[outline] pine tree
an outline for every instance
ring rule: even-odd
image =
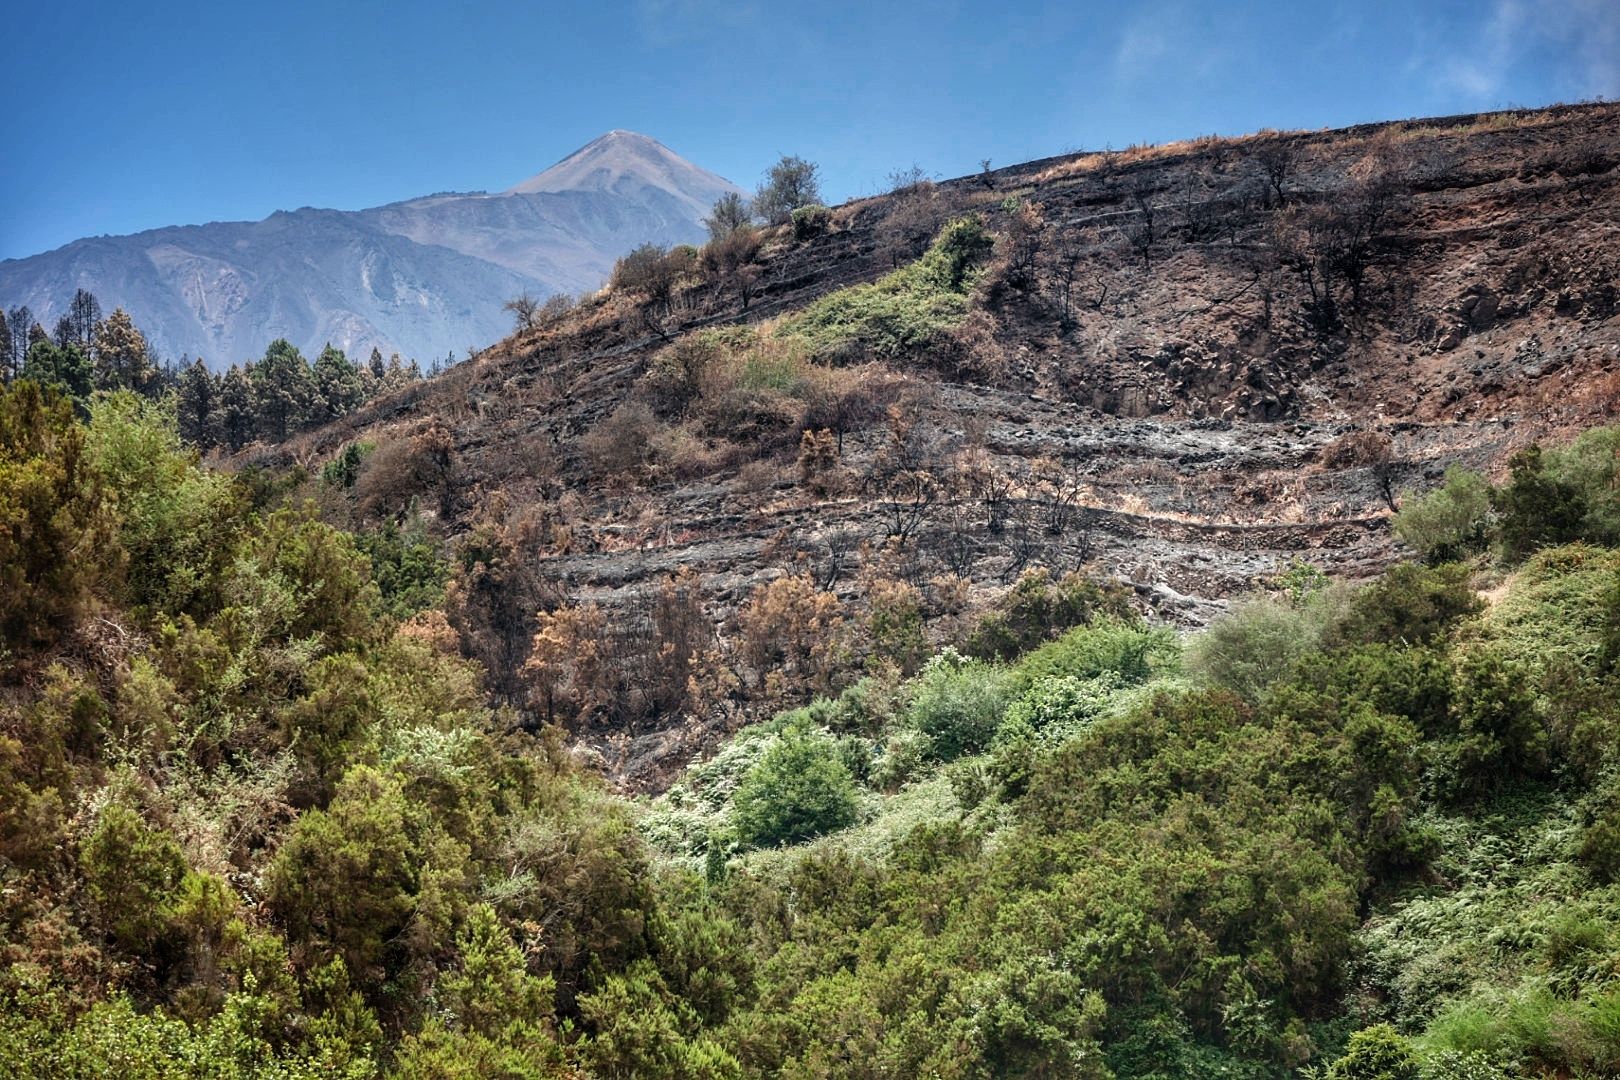
[[[396,390],[421,377],[420,369],[414,358],[407,367],[398,353],[394,353],[390,357],[382,383],[381,390],[385,392]]]
[[[8,315],[8,323],[12,336],[12,348],[8,360],[10,369],[14,374],[19,373],[24,363],[30,342],[30,333],[34,323],[33,313],[25,304],[11,309]]]
[[[386,369],[384,359],[378,347],[373,345],[368,362],[369,371],[380,386],[386,374]]]
[[[264,358],[253,369],[254,404],[261,435],[271,441],[282,441],[304,424],[308,416],[312,394],[312,385],[308,365],[295,346],[283,339],[277,339],[267,348]]]
[[[72,399],[81,411],[86,410],[93,387],[93,374],[90,362],[77,345],[70,341],[63,347],[47,339],[36,341],[30,348],[21,376],[43,385],[55,386]]]
[[[145,338],[127,313],[118,307],[111,315],[96,325],[94,333],[94,357],[98,385],[105,389],[128,389],[143,391],[149,387],[156,373]]]
[[[314,389],[314,418],[323,421],[346,415],[358,406],[364,398],[364,390],[358,369],[347,358],[343,351],[328,344],[316,359],[312,374]]]
[[[65,348],[76,343],[76,330],[70,314],[63,314],[57,321],[51,334],[51,340],[59,348]]]
[[[253,438],[255,427],[255,388],[250,374],[239,365],[233,365],[220,380],[218,401],[216,406],[218,438],[233,451],[241,449]]]
[[[87,356],[91,356],[97,326],[102,320],[101,307],[96,297],[85,289],[79,288],[71,301],[67,318],[71,328],[72,339]]]
[[[211,448],[219,441],[220,402],[221,392],[219,381],[200,358],[182,371],[179,378],[176,399],[177,420],[182,438],[203,450]]]
[[[13,376],[13,338],[4,311],[0,308],[0,382],[10,382]]]

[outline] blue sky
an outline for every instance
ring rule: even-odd
[[[24,0],[11,6],[0,89],[7,125],[0,161],[0,258],[28,255],[83,236],[221,219],[251,219],[304,205],[357,208],[440,190],[504,189],[612,127],[646,132],[702,166],[749,187],[781,152],[817,160],[833,200],[877,191],[888,172],[914,164],[942,176],[1068,151],[1261,128],[1311,127],[1620,95],[1620,4],[1613,0],[1494,0],[1432,3],[1150,0],[1136,4],[1002,2],[802,4],[657,0],[568,4],[395,1],[258,4]]]

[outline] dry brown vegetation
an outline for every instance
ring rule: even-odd
[[[641,251],[605,290],[548,316],[440,378],[372,403],[354,417],[291,440],[283,453],[316,471],[350,443],[375,443],[345,499],[362,521],[430,508],[454,565],[449,622],[507,697],[532,709],[537,678],[600,747],[611,728],[633,739],[608,756],[649,777],[678,729],[683,750],[757,710],[851,678],[861,666],[828,667],[831,655],[881,655],[901,665],[1035,567],[1116,573],[1133,580],[1138,599],[1175,618],[1198,622],[1217,599],[1301,556],[1353,574],[1376,570],[1395,550],[1384,523],[1393,502],[1455,459],[1488,468],[1513,445],[1614,415],[1620,234],[1614,106],[1592,106],[1304,133],[1263,132],[1037,162],[954,181],[897,173],[891,193],[836,207],[815,236],[782,227],[737,230],[695,250]],[[920,318],[914,293],[868,288],[914,268],[945,222],[975,214],[995,244],[965,280],[961,301]],[[643,611],[685,567],[714,637],[686,651],[690,686],[648,659]],[[657,676],[660,689],[624,686],[589,672],[550,673],[538,636],[550,621]],[[780,608],[822,629],[822,654],[785,636],[773,661],[747,641]],[[914,339],[891,333],[895,313],[923,328]],[[875,319],[858,333],[840,333],[835,318]]]

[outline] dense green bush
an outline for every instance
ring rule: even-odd
[[[926,739],[930,754],[942,762],[987,749],[1000,725],[1012,694],[1010,674],[998,665],[965,658],[951,650],[930,659],[914,682],[906,719]]]
[[[819,236],[826,232],[831,223],[832,217],[831,211],[825,206],[817,204],[796,207],[791,214],[794,238],[801,241]]]
[[[1357,1031],[1350,1039],[1346,1053],[1328,1071],[1328,1080],[1420,1080],[1422,1062],[1407,1041],[1387,1024]]]
[[[99,585],[120,577],[125,559],[113,540],[115,493],[95,467],[83,428],[77,424],[69,402],[25,379],[0,390],[0,631],[9,645],[32,645],[57,639]]]
[[[424,533],[418,523],[412,523],[403,528],[389,521],[376,528],[355,534],[356,547],[370,560],[372,576],[378,587],[384,612],[396,618],[407,618],[417,612],[441,605],[449,575],[449,567],[436,546]]]
[[[1537,549],[1571,542],[1582,538],[1582,527],[1587,515],[1587,507],[1582,490],[1561,476],[1546,453],[1537,445],[1515,455],[1511,462],[1511,477],[1508,485],[1493,494],[1493,503],[1500,517],[1499,533],[1504,550],[1510,558],[1522,558]]]
[[[968,314],[968,291],[993,247],[993,240],[977,217],[968,217],[949,223],[922,258],[872,283],[841,289],[817,300],[781,324],[781,335],[803,339],[818,353],[832,353],[855,345],[879,356],[892,357],[915,352],[939,341]]]
[[[1187,655],[1188,668],[1195,676],[1211,684],[1226,687],[1251,700],[1260,700],[1268,687],[1285,675],[1299,661],[1316,650],[1330,616],[1321,602],[1296,605],[1268,599],[1253,599],[1240,603],[1212,623],[1192,644]]]
[[[1483,548],[1487,542],[1492,491],[1488,480],[1480,473],[1454,466],[1447,470],[1441,486],[1422,496],[1407,493],[1395,518],[1394,527],[1398,536],[1427,559],[1437,561],[1460,558]]]
[[[1013,668],[1016,686],[1020,691],[1044,677],[1063,675],[1087,680],[1111,673],[1125,686],[1142,683],[1154,677],[1175,674],[1179,667],[1179,649],[1173,632],[1163,627],[1151,628],[1138,622],[1106,618],[1072,630],[1023,657]]]
[[[791,843],[841,828],[856,820],[856,786],[834,740],[805,727],[788,727],[738,785],[733,801],[733,824],[739,841],[749,846],[769,846]]]
[[[1383,577],[1358,591],[1325,635],[1327,644],[1384,642],[1423,645],[1436,640],[1463,619],[1480,612],[1484,603],[1469,583],[1468,568],[1458,563],[1445,564],[1430,568],[1408,563],[1392,567]]]
[[[963,651],[976,658],[1008,661],[1035,648],[1056,635],[1101,616],[1127,621],[1132,615],[1127,599],[1119,588],[1072,573],[1054,581],[1047,570],[1038,567],[1021,575],[1010,591],[998,600],[993,610],[984,616],[968,635]]]

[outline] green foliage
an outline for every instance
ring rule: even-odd
[[[547,1028],[553,1015],[554,980],[529,974],[526,959],[493,908],[483,904],[472,909],[459,941],[460,965],[440,979],[438,1001],[450,1029],[518,1043]]]
[[[878,356],[896,357],[927,348],[957,326],[968,312],[968,293],[994,242],[976,216],[950,222],[920,259],[872,283],[848,287],[821,298],[784,322],[780,334],[805,340],[818,353],[826,353],[856,345]]]
[[[242,494],[229,477],[196,468],[194,455],[182,446],[171,409],[126,391],[98,397],[91,410],[87,447],[91,460],[119,495],[120,539],[129,556],[130,599],[139,606],[174,612],[202,613],[221,599],[212,593],[236,544],[239,518],[245,510]]]
[[[1187,659],[1188,670],[1202,681],[1229,689],[1252,701],[1259,701],[1271,685],[1283,677],[1295,664],[1316,650],[1331,616],[1326,598],[1318,598],[1299,605],[1266,599],[1252,599],[1240,603],[1215,621],[1189,645]]]
[[[711,1040],[695,1033],[698,1017],[681,999],[669,992],[654,964],[644,959],[607,978],[600,989],[581,998],[581,1013],[595,1033],[584,1045],[584,1061],[594,1074],[606,1077],[660,1076],[680,1080],[724,1080],[742,1076],[737,1059]]]
[[[1612,546],[1620,542],[1620,425],[1592,429],[1582,434],[1571,444],[1553,453],[1552,467],[1562,479],[1581,493],[1585,508],[1581,529],[1583,538],[1591,542]]]
[[[93,368],[90,360],[77,344],[70,343],[62,345],[43,340],[30,345],[21,373],[21,378],[53,390],[70,400],[81,413],[87,408],[93,389]]]
[[[314,395],[314,388],[307,362],[295,347],[282,338],[270,344],[261,360],[254,364],[251,371],[253,406],[259,422],[259,433],[266,439],[280,441],[305,423],[309,416]]]
[[[26,380],[0,389],[0,629],[9,648],[30,647],[56,640],[100,584],[121,575],[124,560],[113,542],[115,495],[95,468],[84,435],[65,399]]]
[[[1442,561],[1460,558],[1484,548],[1487,539],[1491,506],[1491,487],[1484,475],[1456,466],[1447,469],[1441,486],[1422,496],[1407,494],[1395,518],[1394,527],[1397,535],[1427,560]]]
[[[1180,650],[1173,633],[1166,628],[1150,628],[1137,622],[1101,618],[1089,625],[1076,628],[1025,656],[1014,668],[1016,685],[1021,690],[1048,676],[1069,676],[1080,679],[1092,679],[1112,674],[1122,686],[1141,684],[1157,676],[1175,674],[1180,664]]]
[[[1075,573],[1053,582],[1049,570],[1038,568],[1026,571],[969,634],[963,652],[982,659],[1011,660],[1068,629],[1085,624],[1100,615],[1122,620],[1130,617],[1130,606],[1117,586],[1104,585]]]
[[[1352,1035],[1346,1052],[1328,1071],[1328,1080],[1420,1080],[1420,1060],[1407,1041],[1387,1024],[1360,1030]]]
[[[309,420],[318,423],[344,416],[359,406],[365,397],[365,389],[358,367],[350,361],[342,351],[328,344],[320,353],[312,366],[310,376],[311,383],[310,394],[311,404]]]
[[[261,1029],[264,1019],[263,1000],[246,993],[232,995],[216,1015],[196,1026],[162,1012],[141,1012],[126,995],[99,1003],[71,1018],[66,1005],[55,995],[29,994],[14,1008],[0,1009],[0,1063],[9,1067],[12,1075],[48,1080],[96,1080],[114,1076],[128,1080],[362,1080],[378,1075],[375,1064],[368,1056],[335,1054],[318,1050],[284,1049],[271,1044]]]
[[[352,442],[346,444],[321,470],[321,481],[331,487],[346,490],[353,487],[359,475],[360,468],[375,445],[368,442]]]
[[[239,547],[234,563],[224,572],[221,587],[230,607],[225,613],[226,633],[235,641],[263,640],[270,637],[307,642],[317,650],[330,649],[345,641],[373,641],[380,631],[373,620],[379,596],[353,538],[318,521],[312,508],[278,510],[262,519],[259,528]]]
[[[997,737],[1001,740],[1030,736],[1059,741],[1077,734],[1109,708],[1124,685],[1119,675],[1109,671],[1087,678],[1065,675],[1044,676],[1034,681],[1008,708]]]
[[[929,660],[914,682],[906,719],[925,739],[931,756],[942,762],[987,749],[1001,724],[1012,695],[1012,679],[1002,666],[965,658],[949,649]]]
[[[341,957],[347,969],[369,981],[381,977],[388,944],[398,936],[415,908],[423,882],[420,844],[413,827],[413,815],[398,779],[361,765],[346,775],[328,809],[305,812],[266,871],[266,899],[292,941],[314,945],[324,957]]]
[[[822,202],[818,179],[818,166],[800,157],[784,155],[769,170],[751,202],[752,213],[770,225],[786,224],[790,219],[794,210]]]
[[[1539,548],[1583,540],[1609,544],[1620,542],[1620,496],[1616,495],[1616,478],[1620,473],[1620,428],[1603,428],[1591,430],[1565,449],[1547,451],[1535,445],[1512,458],[1510,483],[1494,494],[1493,501],[1501,517],[1500,534],[1504,549],[1510,557],[1520,558]]]
[[[166,917],[187,867],[172,836],[148,828],[133,810],[115,803],[103,808],[92,830],[81,845],[80,864],[91,899],[99,908],[113,940],[126,951],[137,954],[152,953],[166,924]]]
[[[713,206],[709,217],[704,220],[711,243],[722,242],[741,230],[749,227],[753,215],[745,199],[737,192],[726,192],[719,197]]]
[[[1542,775],[1548,768],[1547,735],[1522,669],[1495,650],[1479,649],[1463,654],[1454,679],[1451,709],[1457,728],[1457,738],[1442,749],[1455,771],[1453,780],[1461,793],[1477,793],[1496,789],[1520,777]]]
[[[418,523],[412,522],[403,527],[388,520],[375,529],[355,534],[355,543],[358,550],[370,560],[371,575],[378,588],[383,611],[394,618],[403,619],[441,603],[449,576],[449,565]]]
[[[1345,642],[1361,643],[1396,642],[1423,646],[1444,636],[1456,623],[1479,612],[1485,606],[1469,583],[1467,567],[1454,563],[1429,568],[1406,562],[1390,569],[1382,578],[1356,593],[1342,616],[1334,624],[1326,637],[1330,644]]]
[[[770,846],[791,843],[841,828],[856,820],[856,787],[832,739],[805,728],[790,726],[740,781],[734,797],[733,823],[739,842],[752,846]]]
[[[826,232],[831,223],[832,217],[831,211],[825,206],[818,204],[810,204],[795,208],[790,215],[795,239],[803,241],[819,236]]]

